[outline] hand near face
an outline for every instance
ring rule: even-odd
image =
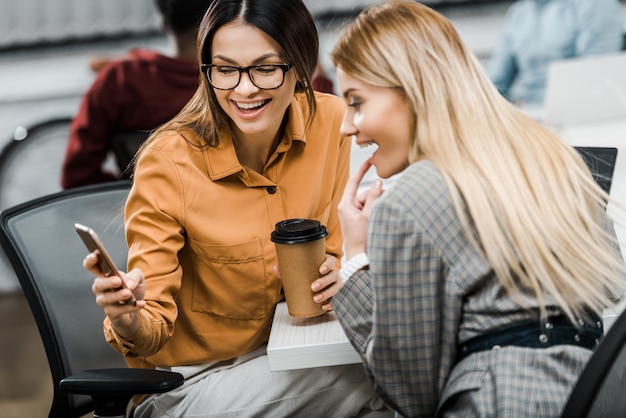
[[[357,195],[359,186],[365,174],[371,166],[370,160],[366,160],[359,168],[348,181],[341,201],[338,208],[347,260],[359,253],[367,252],[367,235],[370,212],[374,202],[383,194],[382,181],[376,180],[369,189]]]

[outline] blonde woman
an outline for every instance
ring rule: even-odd
[[[498,93],[447,18],[416,2],[393,1],[364,11],[345,31],[333,52],[341,92],[348,105],[341,129],[361,146],[374,145],[378,148],[349,181],[339,208],[347,260],[339,274],[345,284],[331,302],[352,344],[361,354],[373,384],[398,415],[407,417],[466,416],[558,417],[571,390],[603,332],[599,314],[626,285],[625,269],[611,224],[605,213],[607,195],[599,188],[576,151],[516,109]],[[372,164],[382,179],[399,173],[391,188],[383,192],[380,182],[358,195],[358,183]]]

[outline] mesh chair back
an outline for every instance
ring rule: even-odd
[[[590,359],[573,390],[565,407],[562,416],[564,418],[623,418],[626,414],[626,312],[623,312],[607,332],[605,336]]]
[[[82,415],[92,410],[92,399],[83,395],[69,395],[59,390],[58,383],[62,378],[86,369],[125,367],[122,357],[105,342],[102,331],[103,311],[96,304],[91,289],[93,275],[82,268],[82,261],[88,252],[74,229],[75,222],[87,225],[96,230],[119,268],[126,270],[127,248],[124,234],[123,207],[131,182],[120,181],[73,189],[42,197],[3,211],[0,215],[0,240],[16,272],[37,324],[46,351],[54,385],[54,395],[51,416],[73,417]]]
[[[61,118],[40,123],[25,130],[22,136],[13,139],[6,144],[0,153],[0,210],[10,207],[37,197],[61,191],[60,181],[61,169],[69,134],[70,118]],[[19,287],[16,277],[4,252],[0,250],[0,291],[19,291]]]
[[[61,190],[60,181],[62,165],[69,136],[70,118],[62,118],[43,122],[25,130],[24,137],[11,140],[2,150],[0,154],[0,210],[7,208],[34,198],[56,192]]]

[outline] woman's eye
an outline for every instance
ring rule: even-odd
[[[270,66],[259,66],[261,67],[256,67],[255,70],[259,73],[263,75],[270,75],[277,71],[278,67]]]
[[[219,66],[221,67],[216,67],[216,69],[220,74],[227,75],[231,74],[238,71],[234,68],[230,67],[223,67]]]
[[[357,101],[353,101],[349,103],[348,106],[354,108],[356,110],[358,110],[361,104],[361,103]]]

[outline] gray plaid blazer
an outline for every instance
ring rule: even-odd
[[[448,189],[441,174],[432,163],[423,160],[408,167],[376,203],[371,214],[368,236],[369,270],[362,270],[352,277],[333,299],[333,307],[351,342],[361,355],[370,378],[390,407],[406,417],[458,416],[501,417],[558,417],[573,386],[592,352],[578,346],[560,345],[539,349],[508,346],[498,350],[478,352],[457,363],[457,345],[481,334],[513,324],[538,318],[538,310],[522,310],[502,288],[483,255],[477,252],[466,237],[454,209]],[[528,307],[538,306],[531,294],[521,296]],[[548,300],[550,314],[559,314],[556,304]]]

